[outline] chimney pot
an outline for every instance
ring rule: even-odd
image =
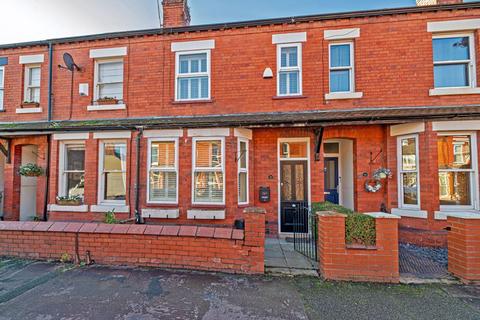
[[[163,27],[166,28],[178,27],[182,27],[190,25],[191,16],[190,15],[190,10],[188,4],[188,0],[163,0],[162,4],[163,8]]]

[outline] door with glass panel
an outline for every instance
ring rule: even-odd
[[[324,159],[324,187],[325,201],[336,204],[339,204],[339,166],[338,157],[330,157]]]
[[[413,136],[399,137],[399,206],[402,208],[420,209],[419,194],[419,181],[418,144],[418,137],[414,134]]]

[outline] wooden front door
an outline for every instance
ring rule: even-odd
[[[305,226],[298,226],[305,223],[297,218],[298,212],[304,208],[308,208],[308,174],[307,161],[281,161],[280,170],[281,209],[281,215],[280,220],[281,232],[288,233],[294,232],[295,230],[307,228]]]

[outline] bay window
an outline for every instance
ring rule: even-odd
[[[470,134],[443,134],[438,137],[438,157],[439,179],[439,190],[440,206],[444,208],[474,208],[476,200],[475,192],[476,186],[476,182],[475,145],[475,136]]]
[[[238,144],[238,154],[237,158],[238,172],[238,204],[249,204],[249,191],[248,184],[249,179],[248,176],[248,163],[249,159],[248,140],[243,139],[239,139]]]
[[[95,60],[95,100],[109,99],[114,100],[123,100],[124,65],[123,59],[108,59],[102,60]]]
[[[282,44],[278,46],[278,55],[277,60],[278,68],[278,96],[302,95],[302,44]]]
[[[398,178],[399,186],[399,207],[401,208],[420,209],[419,174],[418,140],[417,134],[412,136],[398,137],[398,166],[399,180]]]
[[[77,196],[83,198],[85,185],[84,186],[85,168],[85,147],[84,143],[73,142],[75,143],[62,143],[60,146],[60,167],[59,178],[60,182],[59,195],[63,197],[73,197]]]
[[[148,174],[149,178],[148,191],[148,201],[151,203],[178,203],[178,140],[174,139],[156,139],[149,142],[149,170]]]
[[[194,138],[193,143],[193,199],[193,204],[217,204],[221,205],[225,203],[225,179],[224,138]]]
[[[120,141],[101,141],[100,145],[99,186],[99,203],[106,203],[123,205],[126,201],[126,191],[127,187],[126,174],[126,166],[127,146],[126,142]]]
[[[473,34],[460,34],[458,35],[450,35],[434,36],[433,41],[434,78],[435,88],[453,88],[476,87],[475,60],[475,56],[474,52],[475,44]]]
[[[176,56],[176,101],[193,100],[206,100],[210,99],[210,51],[196,51],[194,52],[179,52]]]
[[[33,103],[40,103],[40,91],[41,73],[41,69],[40,65],[25,65],[25,85],[24,98],[24,102]]]

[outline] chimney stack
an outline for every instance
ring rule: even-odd
[[[190,15],[190,11],[188,5],[188,0],[163,0],[162,4],[163,8],[163,27],[166,28],[178,27],[189,26],[191,18]]]
[[[421,6],[440,5],[455,4],[459,4],[463,3],[463,0],[416,0],[417,6]]]

